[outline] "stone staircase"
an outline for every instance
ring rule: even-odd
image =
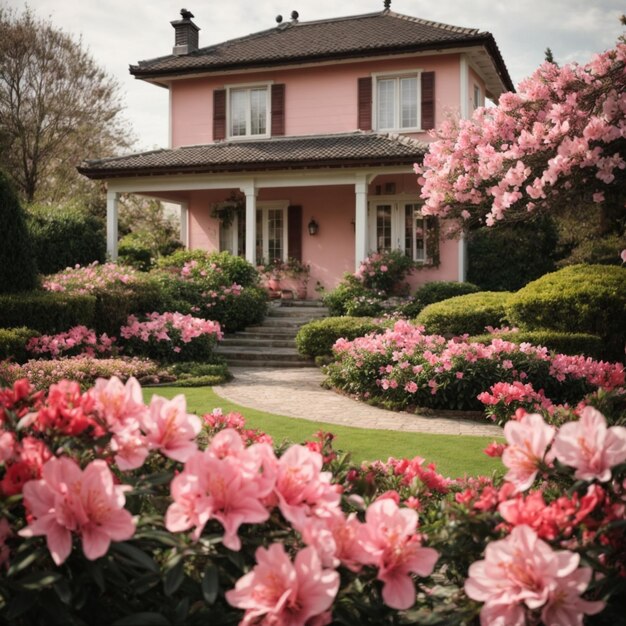
[[[307,367],[314,365],[312,360],[299,354],[295,345],[295,337],[300,327],[313,320],[328,316],[328,310],[316,301],[281,300],[269,304],[267,316],[261,325],[248,327],[244,330],[225,336],[215,352],[225,358],[227,365],[235,367],[280,367],[284,368]]]

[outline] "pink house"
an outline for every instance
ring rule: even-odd
[[[117,258],[117,198],[123,192],[137,193],[181,205],[182,239],[190,249],[225,250],[245,256],[251,263],[292,257],[311,265],[311,282],[334,288],[345,271],[353,271],[371,251],[398,248],[426,267],[412,277],[414,284],[435,280],[465,280],[464,242],[444,239],[444,227],[421,215],[419,189],[411,166],[423,156],[429,130],[449,116],[468,117],[474,108],[514,88],[492,34],[475,29],[452,26],[394,13],[386,0],[381,12],[317,21],[300,21],[297,12],[264,31],[206,47],[198,47],[198,28],[185,8],[174,23],[175,44],[171,55],[140,62],[129,70],[137,78],[170,90],[170,146],[166,149],[83,163],[79,170],[89,178],[107,181],[108,253]],[[225,221],[216,216],[215,208],[235,193],[245,197],[245,210]]]

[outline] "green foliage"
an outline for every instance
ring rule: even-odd
[[[547,215],[527,222],[518,222],[481,228],[470,233],[468,240],[468,280],[486,291],[515,291],[531,281],[555,269],[556,249],[558,234],[554,220]]]
[[[261,323],[266,315],[267,309],[267,293],[263,288],[251,286],[243,289],[239,295],[223,301],[219,300],[215,303],[210,313],[206,316],[213,320],[219,321],[224,332],[232,333],[249,326]]]
[[[313,357],[324,356],[332,354],[332,347],[339,337],[351,340],[369,333],[381,330],[382,326],[369,318],[359,317],[331,317],[310,322],[301,327],[296,337],[296,345],[299,352],[303,355]]]
[[[488,344],[496,337],[500,339],[518,344],[527,343],[537,346],[542,346],[559,353],[570,355],[583,355],[598,359],[604,358],[604,343],[600,337],[584,333],[572,333],[549,330],[536,330],[530,331],[511,332],[494,334],[487,334],[471,337],[469,341]]]
[[[366,317],[375,315],[383,311],[382,307],[383,295],[364,286],[362,282],[352,274],[345,274],[340,284],[333,290],[325,294],[323,298],[323,302],[332,316],[340,316],[347,315],[361,317]]]
[[[424,325],[427,333],[439,334],[447,336],[457,336],[465,334],[475,335],[482,334],[487,326],[497,327],[506,322],[505,307],[511,295],[507,292],[478,292],[452,298],[429,305],[423,309],[416,319],[417,324]]]
[[[104,262],[106,254],[106,237],[103,223],[93,215],[77,207],[31,206],[28,210],[28,226],[38,269],[43,274],[50,274],[75,265],[87,265],[95,261]]]
[[[612,352],[615,358],[623,358],[623,350],[626,337],[626,269],[614,266],[598,265],[574,265],[544,276],[526,286],[511,297],[506,306],[506,314],[510,322],[524,330],[547,329],[565,332],[587,333],[599,336],[604,340],[606,350]]]
[[[37,286],[37,271],[33,255],[32,244],[29,237],[24,213],[18,198],[6,174],[0,170],[0,233],[2,233],[2,243],[0,247],[0,293],[11,293],[31,290]]]
[[[96,299],[93,295],[72,295],[65,293],[57,293],[37,291],[15,294],[0,295],[0,327],[6,328],[24,326],[48,334],[52,334],[64,331],[76,325],[83,325],[93,329],[95,321]]]
[[[256,268],[242,257],[233,255],[228,252],[211,253],[200,250],[180,250],[168,256],[164,257],[158,261],[158,267],[164,269],[182,269],[185,265],[195,261],[199,270],[213,271],[217,268],[223,279],[222,284],[235,283],[243,287],[254,286],[258,284],[259,277]]]
[[[28,359],[28,354],[25,348],[26,344],[32,337],[36,337],[40,335],[38,332],[25,327],[17,328],[0,328],[0,361],[10,359],[19,363],[23,362]]]
[[[131,266],[140,271],[147,272],[153,266],[153,252],[149,245],[139,237],[133,233],[124,236],[119,242],[118,253],[120,262],[124,263]]]
[[[396,294],[401,291],[407,294],[408,288],[403,282],[406,277],[417,265],[403,252],[398,249],[384,252],[376,252],[369,255],[361,264],[358,275],[364,286],[371,290],[383,292],[387,296]]]
[[[190,387],[211,386],[220,385],[233,379],[229,371],[227,365],[222,363],[202,363],[193,361],[176,363],[169,368],[169,371],[176,376],[176,380],[175,385],[179,387]]]
[[[400,311],[406,318],[414,318],[428,305],[454,297],[471,293],[477,293],[481,289],[476,285],[468,282],[446,281],[432,281],[417,289],[411,301],[407,304],[402,306]]]

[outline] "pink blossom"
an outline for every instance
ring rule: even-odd
[[[502,462],[509,469],[504,479],[514,484],[517,491],[524,491],[531,486],[538,472],[539,464],[543,461],[546,451],[554,436],[555,428],[546,424],[540,414],[527,414],[519,421],[509,421],[504,427],[504,434],[508,444],[502,455]]]
[[[129,512],[124,509],[126,486],[114,485],[114,477],[105,462],[101,460],[92,461],[83,472],[74,461],[65,457],[51,459],[43,466],[42,479],[28,482],[24,487],[24,501],[34,520],[18,533],[24,537],[46,535],[48,548],[56,564],[60,566],[70,554],[72,545],[72,533],[81,536],[85,556],[92,561],[106,554],[111,541],[126,541],[134,535],[136,523]]]
[[[111,430],[115,431],[119,428],[123,428],[129,420],[139,420],[147,411],[143,399],[141,387],[135,377],[130,377],[124,385],[118,377],[114,376],[109,379],[98,378],[90,392],[95,401],[95,408],[97,412]]]
[[[603,483],[611,479],[611,468],[626,461],[626,428],[619,426],[615,426],[608,428],[604,416],[590,405],[582,410],[580,420],[564,424],[556,435],[553,447],[553,451],[557,459],[566,465],[576,468],[575,477],[581,480],[597,480]]]
[[[385,498],[370,505],[366,512],[366,523],[359,529],[359,539],[364,552],[361,558],[363,563],[375,565],[378,569],[377,579],[383,582],[382,596],[386,605],[392,608],[403,610],[410,608],[416,600],[416,591],[410,575],[415,574],[423,577],[431,575],[439,556],[436,550],[422,547],[420,538],[416,533],[418,515],[413,509],[400,509],[392,499]]]
[[[282,544],[274,543],[268,548],[259,547],[255,554],[257,564],[253,570],[238,580],[234,590],[226,591],[226,599],[230,605],[246,611],[240,626],[251,626],[259,624],[293,626],[303,626],[312,623],[312,619],[323,614],[330,609],[339,588],[339,574],[333,570],[323,569],[318,556],[312,548],[305,548],[297,553],[293,564],[289,559]]]
[[[167,457],[184,463],[197,449],[195,438],[201,429],[201,419],[197,416],[186,412],[186,397],[181,394],[170,400],[157,396],[153,396],[149,408],[149,414],[143,415],[140,422],[145,433],[146,440],[152,449],[157,449]]]
[[[551,620],[543,623],[556,626],[581,626],[583,613],[593,614],[602,609],[604,603],[590,603],[581,599],[580,595],[587,587],[591,572],[590,568],[578,568],[580,558],[578,554],[567,551],[553,551],[549,545],[538,538],[535,532],[527,526],[521,525],[514,528],[507,538],[489,543],[486,548],[485,559],[474,563],[470,566],[468,579],[465,584],[465,591],[470,598],[484,603],[481,613],[481,626],[526,626],[524,607],[533,610],[543,607],[542,617]],[[552,621],[557,616],[565,621]]]

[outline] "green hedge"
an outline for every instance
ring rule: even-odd
[[[16,362],[21,363],[27,360],[29,356],[25,348],[28,341],[32,338],[41,335],[37,331],[24,327],[18,328],[0,328],[0,361],[7,359],[11,359]]]
[[[527,343],[537,346],[542,346],[558,353],[570,355],[583,355],[598,359],[604,358],[604,343],[600,337],[584,333],[570,333],[547,330],[536,330],[505,333],[500,334],[496,337],[516,344]],[[471,342],[488,344],[497,336],[490,334],[485,334],[469,338]]]
[[[546,275],[529,284],[511,297],[505,306],[509,321],[524,330],[549,329],[564,332],[586,333],[602,337],[606,350],[616,358],[623,358],[626,334],[626,269],[615,266],[596,265],[574,265]]]
[[[76,325],[84,325],[92,329],[95,323],[96,303],[96,297],[92,295],[69,295],[65,293],[58,293],[39,291],[0,295],[0,327],[7,328],[25,326],[45,334],[51,334],[65,331]]]
[[[347,317],[331,317],[310,322],[301,327],[296,337],[296,345],[299,352],[303,355],[313,357],[324,356],[332,354],[332,347],[338,338],[344,338],[351,340],[369,333],[382,330],[381,324],[374,322],[371,318],[357,317]]]
[[[487,326],[498,327],[507,323],[505,312],[505,307],[511,295],[509,292],[478,292],[448,299],[429,305],[423,309],[416,319],[417,324],[424,325],[427,333],[448,336],[456,336],[465,334],[474,335],[482,334]]]
[[[401,313],[408,318],[414,318],[428,305],[454,297],[479,292],[480,288],[476,285],[468,282],[446,281],[433,281],[424,285],[417,290],[414,295],[412,301],[402,307]]]

